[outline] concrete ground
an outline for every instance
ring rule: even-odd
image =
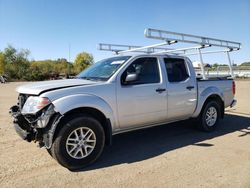
[[[39,149],[36,144],[23,141],[18,137],[13,128],[11,118],[8,114],[9,107],[15,104],[17,100],[17,94],[14,90],[20,83],[16,83],[0,84],[0,187],[109,187],[222,187],[237,187],[250,188],[250,81],[237,81],[237,90],[236,97],[238,101],[238,105],[232,109],[227,109],[225,117],[217,131],[210,133],[199,132],[191,125],[185,122],[166,125],[114,136],[113,145],[106,148],[101,158],[93,165],[87,169],[79,172],[71,172],[61,166],[47,153],[45,149]]]

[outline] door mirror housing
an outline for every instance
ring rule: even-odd
[[[124,84],[127,85],[125,84],[129,84],[138,80],[138,74],[134,73],[130,74],[129,73],[126,77]]]

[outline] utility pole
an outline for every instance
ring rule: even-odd
[[[69,42],[68,49],[68,53],[69,55],[68,60],[70,63],[70,57],[71,53],[70,55],[71,51],[71,44]]]
[[[70,67],[69,63],[71,63],[71,58],[70,60],[71,56],[70,58],[71,52],[71,45],[69,42],[68,49],[68,58],[67,71],[67,78],[71,77],[70,76],[71,70],[70,72]]]

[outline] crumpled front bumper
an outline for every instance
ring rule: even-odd
[[[11,106],[9,113],[12,115],[13,119],[13,124],[16,131],[19,136],[23,139],[28,141],[29,142],[33,140],[35,135],[34,132],[34,131],[29,123],[21,113],[18,106],[13,106],[12,108]]]
[[[22,114],[20,109],[19,106],[15,106],[11,107],[9,112],[12,116],[14,120],[13,122],[14,126],[15,129],[18,135],[23,139],[29,142],[34,141],[38,141],[40,147],[41,147],[45,146],[48,150],[51,146],[53,141],[53,137],[58,123],[63,116],[59,113],[55,111],[54,106],[51,104],[44,109],[42,110],[38,113],[32,116],[26,114],[26,115]]]
[[[28,141],[29,140],[31,139],[28,139],[30,134],[30,133],[20,127],[18,123],[14,123],[14,126],[15,130],[19,136],[23,139]]]

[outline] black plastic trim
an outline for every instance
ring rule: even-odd
[[[111,124],[110,119],[106,119],[106,123],[107,127],[106,126],[107,130],[105,132],[105,138],[106,136],[105,144],[109,146],[112,145],[112,128]]]

